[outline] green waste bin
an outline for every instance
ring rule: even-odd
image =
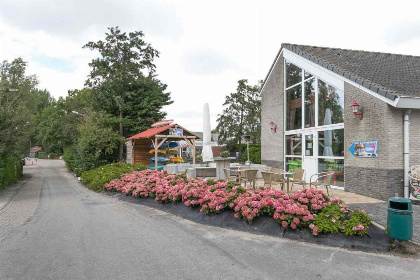
[[[412,213],[413,215],[411,200],[405,198],[393,197],[388,200],[388,205],[387,228],[387,232],[388,236],[394,239],[401,240],[411,240],[413,236],[413,220]]]

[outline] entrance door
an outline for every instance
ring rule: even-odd
[[[317,163],[315,141],[314,133],[310,132],[308,133],[303,134],[304,143],[303,148],[303,158],[302,167],[305,171],[305,179],[308,184],[310,181],[310,177],[315,174],[317,173]]]

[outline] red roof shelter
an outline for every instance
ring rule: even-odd
[[[175,141],[184,140],[192,146],[193,154],[193,164],[195,164],[195,140],[201,138],[188,130],[177,124],[171,124],[171,120],[167,121],[161,121],[153,124],[151,128],[145,131],[139,133],[126,139],[127,149],[127,162],[134,164],[138,163],[145,164],[150,164],[150,156],[149,150],[153,147],[155,151],[154,155],[155,161],[155,170],[157,170],[158,164],[158,149],[167,141]],[[161,122],[163,126],[160,126]]]

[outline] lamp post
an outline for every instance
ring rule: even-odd
[[[242,137],[245,142],[246,140],[247,146],[247,161],[245,163],[246,166],[250,166],[251,164],[250,160],[249,159],[249,143],[251,140],[251,136],[249,135],[243,135]]]
[[[362,120],[363,118],[363,112],[361,111],[360,104],[359,104],[356,102],[355,101],[352,105],[352,109],[353,113],[355,116],[359,116],[359,119]]]

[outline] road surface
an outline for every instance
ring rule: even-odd
[[[289,240],[246,233],[197,224],[158,210],[119,201],[83,188],[72,174],[66,172],[62,161],[39,160],[34,166],[25,167],[24,172],[32,177],[0,211],[0,279],[166,279],[336,279],[420,279],[420,260],[360,252],[296,242]]]

